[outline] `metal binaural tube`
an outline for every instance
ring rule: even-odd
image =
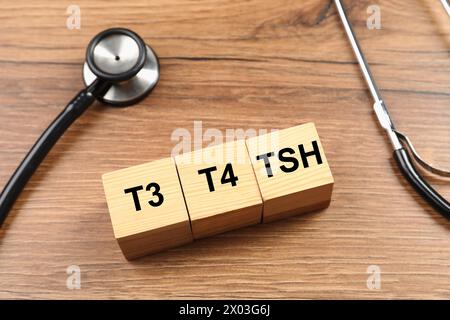
[[[447,0],[440,0],[449,17],[450,17],[450,6]]]
[[[402,146],[395,132],[395,127],[391,119],[386,106],[383,101],[376,83],[373,77],[367,62],[363,54],[359,44],[354,34],[354,32],[346,14],[345,10],[340,0],[335,0],[335,2],[338,12],[351,45],[369,89],[374,101],[373,107],[380,124],[386,131],[395,150],[402,148]]]
[[[370,70],[367,62],[361,50],[359,43],[355,37],[354,32],[346,14],[345,10],[341,4],[340,0],[335,0],[335,3],[342,22],[356,57],[365,79],[367,83],[372,96],[375,101],[382,101],[380,93],[378,88],[374,80]]]

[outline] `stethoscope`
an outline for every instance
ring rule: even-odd
[[[154,88],[159,79],[159,64],[157,56],[149,46],[135,33],[127,29],[119,28],[112,28],[104,31],[95,36],[90,42],[86,51],[86,61],[83,68],[83,76],[86,87],[75,96],[43,133],[33,146],[7,183],[0,196],[0,227],[14,202],[32,175],[49,151],[72,123],[92,104],[97,100],[113,106],[128,106],[141,100]]]
[[[103,31],[93,38],[87,47],[85,64],[83,70],[84,81],[87,87],[83,90],[73,99],[44,132],[26,156],[7,183],[0,196],[0,227],[11,207],[29,179],[52,147],[71,124],[96,100],[115,106],[126,106],[137,102],[148,94],[152,90],[159,80],[159,65],[157,56],[143,41],[138,35],[127,29],[116,28]],[[443,176],[450,176],[450,172],[435,168],[427,163],[418,155],[409,139],[395,128],[365,59],[359,46],[340,0],[334,0],[349,39],[374,100],[374,110],[382,127],[386,130],[394,150],[394,156],[403,174],[416,190],[438,211],[450,220],[450,204],[427,183],[414,167],[406,150],[403,145],[407,146],[416,160],[422,167],[431,172]],[[445,8],[450,15],[447,1],[441,0]]]
[[[434,174],[446,177],[450,177],[450,171],[436,168],[424,161],[416,151],[408,137],[397,130],[394,125],[387,108],[369,68],[368,64],[361,50],[345,11],[340,0],[335,0],[335,3],[346,32],[372,96],[374,101],[373,107],[379,122],[383,129],[386,131],[394,150],[394,157],[403,175],[424,199],[428,202],[440,213],[448,219],[450,219],[450,203],[440,195],[436,190],[431,187],[423,177],[419,174],[411,160],[407,150],[408,149],[418,164],[426,170]],[[442,4],[450,17],[450,8],[446,0],[441,0]]]

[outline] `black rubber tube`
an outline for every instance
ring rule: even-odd
[[[8,182],[0,195],[0,227],[1,227],[15,201],[32,175],[50,150],[67,129],[96,99],[93,92],[93,85],[79,92],[43,133],[30,150]]]
[[[404,176],[422,197],[431,205],[441,214],[445,217],[450,220],[450,206],[449,202],[445,199],[427,183],[425,179],[418,173],[416,169],[412,163],[407,151],[403,148],[394,151],[394,157]]]

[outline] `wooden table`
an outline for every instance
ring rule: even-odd
[[[348,298],[450,298],[450,223],[430,208],[405,181],[394,164],[389,143],[376,121],[372,108],[372,102],[332,2],[327,0],[284,1],[175,0],[96,1],[76,0],[81,9],[81,29],[66,28],[68,2],[1,0],[0,18],[0,188],[4,185],[35,140],[73,95],[83,87],[81,72],[86,46],[93,35],[107,27],[122,26],[135,30],[153,47],[160,57],[161,79],[156,89],[146,100],[131,108],[113,108],[96,103],[73,125],[52,150],[20,196],[0,233],[0,298]],[[281,221],[234,231],[132,262],[125,261],[114,238],[101,183],[101,175],[106,172],[169,156],[177,142],[170,139],[175,129],[184,128],[193,133],[194,121],[202,121],[203,129],[280,129],[311,121],[315,122],[335,179],[335,186],[331,206],[326,210]],[[425,158],[442,167],[450,165],[450,20],[437,0],[389,1],[347,1],[349,15],[397,126],[411,138]],[[366,28],[367,6],[377,4],[381,7],[382,30]],[[71,290],[66,287],[67,269],[72,264],[81,268],[81,290]],[[368,269],[373,264],[381,269],[381,288],[370,290],[367,285]],[[450,182],[427,176],[435,187],[449,199]]]

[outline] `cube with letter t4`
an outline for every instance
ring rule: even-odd
[[[249,158],[244,139],[219,145],[180,155],[175,158],[191,221],[193,235],[195,239],[213,235],[222,232],[261,222],[262,208],[262,200]]]
[[[114,234],[126,258],[131,259],[187,243],[193,241],[189,218],[173,158],[168,158],[108,173],[103,175],[103,183],[113,228]]]
[[[263,216],[263,221],[268,222],[299,213],[320,209],[328,206],[330,202],[334,181],[315,127],[313,123],[306,124],[297,126],[252,138],[246,141],[249,153],[264,203]]]

